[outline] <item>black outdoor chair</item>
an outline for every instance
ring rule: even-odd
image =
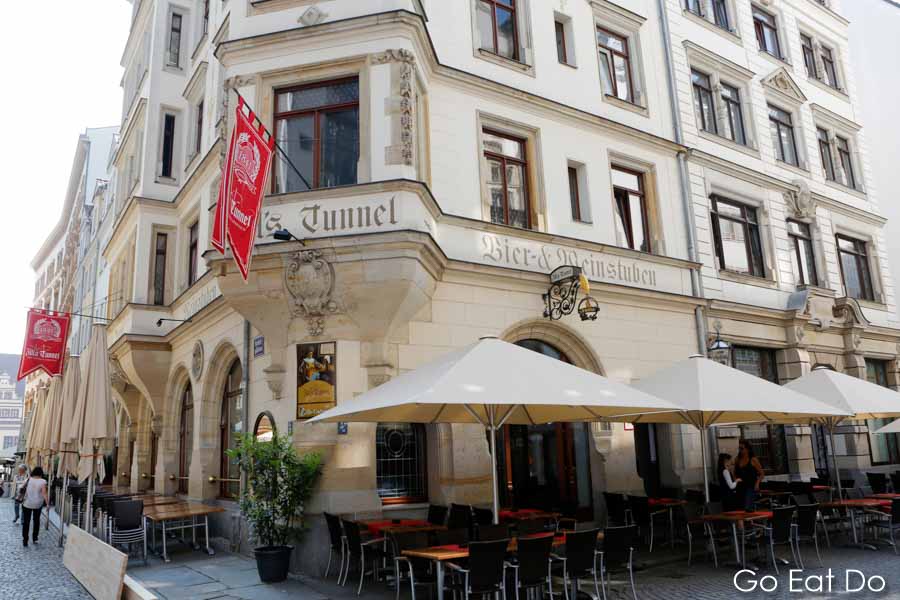
[[[416,600],[416,586],[426,586],[430,589],[436,587],[437,579],[431,567],[431,561],[424,559],[403,556],[403,551],[424,548],[429,546],[429,536],[427,531],[396,531],[388,535],[392,550],[396,595],[396,600],[399,600],[401,584],[404,579],[404,574],[409,582],[411,591],[411,600]]]
[[[343,532],[340,518],[338,516],[325,512],[324,516],[328,530],[330,543],[328,560],[323,578],[327,578],[329,573],[333,558],[336,554],[340,554],[340,560],[338,580],[340,580],[344,571],[346,556],[346,539]]]
[[[638,525],[640,536],[648,536],[649,542],[649,552],[652,553],[655,534],[654,526],[655,518],[660,516],[667,517],[668,513],[667,509],[659,510],[654,510],[649,507],[649,498],[642,496],[628,496],[628,505],[631,511],[632,524]]]
[[[552,533],[547,534],[518,538],[517,547],[514,557],[509,561],[509,565],[512,569],[507,578],[507,586],[512,588],[515,592],[515,597],[519,599],[519,592],[524,590],[526,599],[536,590],[539,600],[544,596],[542,589],[545,585],[550,598],[553,599],[552,576],[552,560],[551,555],[554,537]]]
[[[553,529],[553,521],[545,518],[530,518],[516,521],[515,525],[514,525],[517,535],[522,536],[547,532]]]
[[[888,478],[886,474],[878,472],[867,472],[866,475],[868,482],[874,494],[880,494],[887,493],[888,485]]]
[[[506,524],[499,524],[495,525],[491,524],[478,524],[476,527],[476,537],[477,541],[493,541],[503,539],[508,539],[511,537],[510,530],[510,526]]]
[[[875,517],[869,524],[877,529],[887,530],[889,535],[889,539],[895,554],[899,553],[895,539],[895,531],[900,530],[900,499],[896,498],[892,500],[891,511],[889,515],[881,511],[867,511],[868,514]]]
[[[900,493],[900,471],[889,474],[892,487],[893,493]]]
[[[447,506],[430,504],[428,509],[427,520],[430,525],[442,526],[446,523],[449,510]]]
[[[143,519],[143,500],[125,500],[113,502],[107,509],[111,515],[111,526],[108,533],[108,543],[112,546],[126,544],[141,543],[144,564],[147,565],[147,547],[146,532]]]
[[[855,480],[851,479],[845,480],[841,479],[840,482],[842,490],[844,491],[845,497],[849,490],[854,489],[855,485]]]
[[[768,525],[764,527],[765,534],[768,542],[770,553],[771,562],[777,574],[779,574],[778,564],[778,558],[775,553],[775,546],[788,545],[790,546],[795,565],[799,565],[795,543],[796,538],[794,534],[793,517],[796,509],[793,507],[781,507],[773,510],[773,516]]]
[[[791,499],[793,505],[798,506],[813,504],[815,503],[812,497],[809,493],[802,493],[800,494],[792,494]]]
[[[630,523],[630,512],[627,505],[625,497],[623,494],[607,492],[603,492],[603,495],[606,507],[606,515],[607,525],[626,525]]]
[[[470,534],[468,529],[447,529],[445,530],[437,530],[432,532],[432,545],[438,546],[453,545],[464,545],[469,543],[470,539]]]
[[[454,504],[450,505],[447,521],[447,525],[448,529],[465,529],[471,532],[473,524],[472,510],[469,505]]]
[[[603,549],[599,553],[599,569],[603,600],[607,600],[607,595],[611,581],[611,572],[620,570],[627,571],[633,598],[637,600],[633,569],[634,563],[634,543],[637,533],[637,529],[635,525],[620,527],[608,527],[604,530]]]
[[[566,533],[564,550],[552,556],[560,563],[557,571],[561,571],[566,589],[571,585],[571,589],[567,596],[571,600],[577,599],[580,580],[588,579],[592,580],[595,593],[599,598],[600,590],[600,574],[597,561],[598,556],[597,541],[600,529],[586,530]]]
[[[799,543],[813,541],[815,548],[820,567],[823,566],[819,549],[817,534],[819,524],[819,508],[817,504],[805,504],[797,507],[797,515],[795,533],[795,543],[797,550],[797,557],[799,560],[799,565],[801,569],[805,569]]]
[[[374,581],[378,575],[378,562],[386,558],[386,554],[383,549],[384,538],[379,538],[363,541],[359,523],[348,520],[342,520],[343,529],[347,542],[347,553],[348,557],[345,569],[342,585],[346,585],[351,566],[358,565],[360,576],[357,595],[361,594],[365,575],[371,573]],[[372,568],[369,572],[366,569],[367,562],[371,564]]]
[[[702,510],[700,506],[691,502],[682,506],[682,516],[685,523],[688,546],[688,566],[691,566],[694,540],[697,539],[706,541],[707,548],[711,551],[714,564],[718,568],[716,545],[710,524],[702,520]]]
[[[470,595],[489,596],[499,594],[506,598],[505,587],[506,563],[505,561],[509,539],[484,542],[473,542],[469,544],[469,559],[466,568],[454,562],[447,562],[446,565],[455,576],[450,578],[447,587],[457,593],[461,592],[464,600],[468,600]]]
[[[489,525],[493,524],[494,520],[493,512],[491,509],[481,508],[474,508],[473,512],[475,524],[480,526],[483,525]]]

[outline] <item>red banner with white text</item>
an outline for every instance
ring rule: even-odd
[[[43,369],[49,376],[62,375],[69,328],[70,315],[37,309],[30,309],[27,318],[26,336],[20,360],[18,380],[39,369]]]
[[[247,281],[256,234],[257,223],[276,141],[257,120],[253,112],[246,109],[243,99],[239,99],[235,123],[222,180],[213,228],[212,243],[219,251],[224,253],[225,239],[230,245],[235,262],[243,278]]]

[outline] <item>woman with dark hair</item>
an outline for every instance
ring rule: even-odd
[[[23,486],[22,505],[23,514],[22,521],[23,546],[28,547],[29,528],[33,524],[32,541],[37,544],[40,527],[40,516],[44,505],[49,503],[47,485],[42,468],[38,466],[33,469],[27,481]]]
[[[742,480],[739,478],[734,478],[734,462],[732,456],[726,453],[719,454],[717,470],[722,503],[724,511],[731,511],[739,509],[743,506],[743,499],[739,500],[736,491]]]
[[[764,477],[764,471],[758,459],[756,458],[751,445],[746,439],[739,440],[739,452],[736,464],[736,475],[741,481],[741,486],[739,487],[738,494],[739,499],[743,501],[743,508],[747,511],[752,511],[757,497],[760,485]]]

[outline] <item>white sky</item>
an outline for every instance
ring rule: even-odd
[[[54,0],[37,11],[33,2],[7,2],[0,23],[0,63],[3,67],[3,78],[0,87],[0,113],[4,122],[0,132],[0,177],[3,192],[0,234],[0,349],[2,353],[20,353],[23,340],[26,310],[33,300],[34,276],[29,263],[59,218],[78,136],[85,128],[118,125],[121,116],[120,59],[128,33],[132,5],[125,0]]]

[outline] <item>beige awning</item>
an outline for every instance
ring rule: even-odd
[[[102,455],[102,451],[109,439],[115,436],[114,409],[109,377],[109,366],[107,349],[106,326],[102,324],[93,324],[91,339],[84,353],[82,377],[74,413],[75,423],[81,423],[77,441],[80,454],[77,471],[80,482],[88,479],[93,473],[102,479],[105,475],[105,467]]]
[[[78,356],[71,356],[67,362],[63,377],[63,384],[61,400],[61,419],[57,451],[60,453],[57,476],[77,475],[78,457],[78,445],[72,442],[73,437],[77,439],[80,434],[75,432],[76,426],[74,415],[81,378],[81,371],[80,360]]]

